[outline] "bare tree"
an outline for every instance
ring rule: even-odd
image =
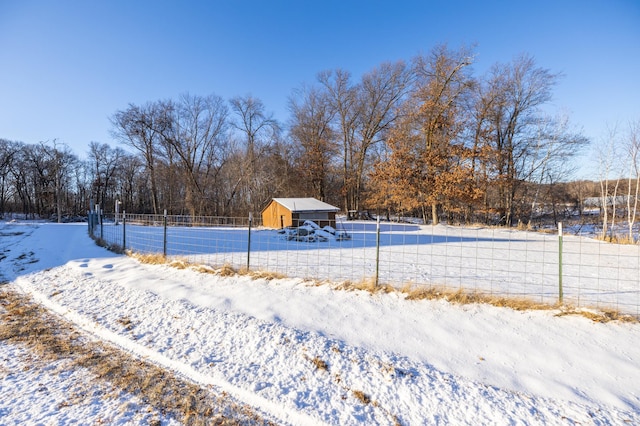
[[[12,144],[12,153],[10,161],[6,163],[6,172],[3,182],[11,176],[11,184],[14,192],[22,202],[22,211],[27,214],[34,213],[42,216],[54,214],[58,222],[62,222],[63,215],[71,210],[68,200],[71,189],[71,175],[78,162],[77,157],[71,152],[67,146],[55,140],[51,143],[43,142],[32,145],[26,145],[18,143]]]
[[[295,145],[299,147],[298,164],[300,173],[312,188],[314,197],[325,201],[327,181],[332,158],[339,151],[331,125],[335,112],[330,103],[326,93],[315,87],[301,87],[289,100],[289,109],[292,115],[290,129],[290,135]]]
[[[9,166],[9,171],[12,176],[13,186],[17,196],[17,200],[21,206],[21,211],[27,216],[35,213],[35,184],[33,178],[34,174],[30,163],[31,153],[33,146],[29,145],[20,144],[18,149],[15,153]]]
[[[74,215],[85,215],[89,209],[91,197],[91,175],[88,163],[84,161],[77,160],[72,168],[70,179],[74,194],[72,206],[72,211]]]
[[[540,117],[540,107],[551,100],[551,89],[556,83],[559,76],[537,66],[532,56],[522,55],[509,64],[498,64],[493,67],[487,87],[497,92],[489,96],[494,99],[489,117],[492,123],[490,141],[493,152],[494,163],[493,164],[499,196],[502,222],[508,226],[512,225],[517,192],[528,171],[524,166],[528,155],[534,150],[537,142],[536,133]]]
[[[65,190],[69,184],[71,170],[77,159],[70,150],[68,146],[60,143],[54,139],[51,148],[42,144],[41,154],[45,156],[47,163],[47,171],[53,186],[53,194],[57,219],[57,223],[62,223],[64,204],[64,196]]]
[[[318,74],[318,81],[325,87],[334,110],[337,123],[335,131],[340,140],[342,148],[342,194],[345,212],[350,216],[355,207],[350,196],[350,190],[354,185],[353,166],[356,162],[356,133],[359,116],[362,111],[359,107],[358,100],[358,89],[351,81],[351,74],[347,71],[339,69],[335,71],[325,71]]]
[[[13,186],[10,177],[11,167],[15,160],[18,152],[20,148],[20,144],[3,139],[0,139],[0,218],[6,210],[6,203],[8,198],[10,198],[11,187]]]
[[[158,101],[141,106],[130,104],[126,110],[118,111],[110,118],[113,128],[112,133],[114,137],[122,143],[135,149],[143,156],[149,176],[153,213],[159,214],[157,176],[156,169],[159,156],[162,148],[161,143],[166,136],[172,125],[171,116],[171,102]]]
[[[88,161],[90,166],[92,181],[92,196],[96,204],[100,205],[105,212],[109,209],[114,212],[117,186],[117,174],[120,160],[124,155],[124,151],[120,148],[112,148],[108,144],[92,141],[89,146],[89,152]]]
[[[613,239],[613,235],[615,223],[617,193],[620,181],[620,165],[618,153],[619,149],[617,126],[608,129],[608,133],[605,139],[602,139],[596,148],[596,152],[600,184],[600,203],[602,219],[602,239],[608,238]],[[611,226],[608,225],[609,205],[611,205],[612,212]],[[611,182],[613,176],[615,176],[615,181]]]
[[[358,92],[358,101],[360,112],[357,116],[356,125],[357,123],[355,145],[351,147],[352,157],[351,173],[353,178],[348,181],[353,184],[345,189],[352,210],[360,210],[361,199],[364,188],[364,178],[370,168],[368,168],[369,157],[376,146],[385,141],[389,131],[398,118],[401,110],[400,105],[407,92],[412,76],[403,61],[393,63],[384,63],[363,76]]]
[[[570,128],[568,116],[550,117],[544,116],[540,118],[535,139],[530,145],[529,151],[523,154],[521,158],[522,177],[528,182],[534,183],[534,194],[531,201],[531,208],[529,216],[529,225],[531,225],[532,217],[539,194],[544,184],[551,198],[554,218],[554,222],[557,223],[557,201],[554,188],[557,184],[568,179],[576,169],[570,160],[575,156],[589,143],[588,139]]]
[[[468,131],[473,153],[472,157],[471,170],[476,186],[480,191],[482,198],[482,204],[479,210],[485,222],[490,222],[493,206],[490,200],[490,194],[493,189],[491,182],[496,177],[491,163],[494,150],[492,144],[492,138],[495,133],[495,126],[492,113],[496,105],[500,100],[500,91],[497,80],[479,79],[473,87],[468,109],[469,113],[469,126]],[[468,206],[469,211],[472,206]]]
[[[119,175],[119,187],[117,191],[121,197],[120,200],[126,208],[131,209],[132,212],[139,211],[144,211],[144,202],[145,198],[146,186],[144,169],[145,165],[139,155],[132,155],[125,153],[120,160]]]
[[[264,163],[260,161],[279,137],[280,128],[276,120],[270,115],[266,113],[264,105],[262,101],[250,95],[240,97],[234,97],[230,102],[232,110],[237,118],[232,124],[242,136],[245,148],[245,161],[243,169],[244,172],[238,183],[243,186],[242,192],[250,211],[259,211],[268,200],[259,195],[260,190],[265,182],[264,176],[268,171],[264,169]]]
[[[393,63],[384,63],[364,75],[359,84],[353,85],[350,80],[350,74],[342,70],[320,73],[318,79],[328,92],[336,117],[336,131],[342,143],[342,171],[344,206],[346,212],[350,215],[360,209],[362,196],[367,169],[371,165],[370,154],[375,145],[384,141],[386,134],[398,116],[400,102],[408,90],[411,76],[404,62],[400,61]]]
[[[626,145],[629,160],[628,177],[627,208],[628,230],[628,237],[630,242],[634,242],[633,228],[638,209],[638,199],[640,192],[640,120],[630,124],[628,132],[628,136]]]
[[[195,216],[203,213],[208,202],[208,186],[215,175],[215,171],[224,160],[228,137],[227,133],[228,125],[228,110],[222,98],[215,95],[210,95],[205,97],[183,94],[173,109],[171,129],[166,138],[166,143],[174,149],[180,161],[184,177],[185,191],[185,205],[191,215]]]

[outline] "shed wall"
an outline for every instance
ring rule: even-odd
[[[316,211],[306,211],[294,213],[273,199],[270,204],[262,211],[262,221],[264,227],[279,229],[285,227],[297,227],[302,225],[305,220],[312,220],[321,227],[328,226],[336,227],[336,212]]]
[[[320,227],[329,226],[336,228],[336,218],[335,220],[336,212],[301,212],[299,213],[293,213],[292,218],[293,226],[301,226],[305,220],[310,220],[314,222],[320,226]]]
[[[274,201],[272,201],[262,213],[263,222],[263,226],[277,229],[294,225],[293,224],[292,219],[292,213],[282,205]]]

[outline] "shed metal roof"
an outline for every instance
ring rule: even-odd
[[[339,211],[340,209],[327,203],[321,201],[314,198],[274,198],[273,201],[277,202],[292,212],[296,213],[301,212],[322,212]]]

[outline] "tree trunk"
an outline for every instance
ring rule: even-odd
[[[438,219],[437,208],[437,203],[432,203],[431,208],[432,220],[432,224],[434,225],[438,225],[439,221]]]

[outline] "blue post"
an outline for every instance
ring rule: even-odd
[[[164,228],[163,235],[163,256],[166,257],[167,253],[167,211],[165,208],[164,213],[163,223]]]
[[[375,286],[378,287],[379,281],[379,261],[380,239],[380,218],[378,215],[377,219],[376,230],[376,260],[375,281]]]
[[[563,264],[563,237],[562,224],[560,221],[558,224],[559,248],[559,279],[558,277],[559,283],[559,304],[562,305],[563,303],[563,270],[562,272]]]
[[[250,253],[251,235],[252,217],[252,213],[249,213],[249,218],[248,235],[247,254],[247,271],[249,271],[250,265]]]
[[[123,232],[123,251],[126,251],[126,211],[123,210],[122,216]]]

